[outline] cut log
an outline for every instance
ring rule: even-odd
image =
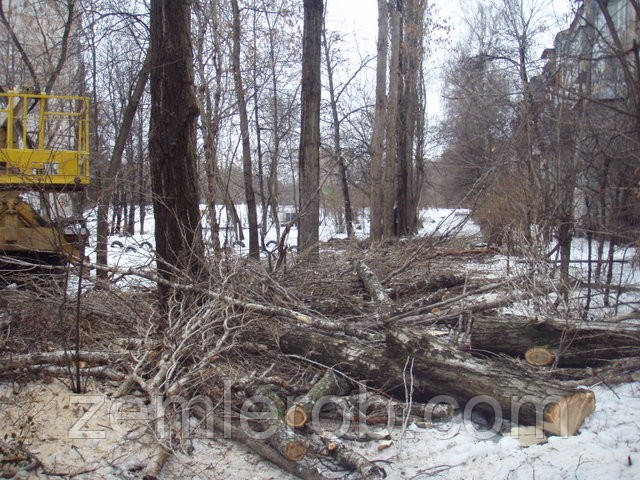
[[[413,366],[413,375],[419,380],[417,398],[432,395],[449,395],[468,407],[476,403],[478,410],[490,415],[498,415],[515,423],[540,426],[549,433],[566,436],[574,435],[587,417],[595,409],[595,396],[591,391],[564,387],[560,384],[534,375],[526,371],[518,371],[503,362],[489,359],[480,360],[465,352],[461,352],[452,346],[427,333],[416,333],[414,329],[405,328],[387,332],[388,355],[403,363],[410,359]]]
[[[324,365],[344,374],[353,379],[385,391],[400,395],[404,395],[404,381],[402,368],[385,355],[385,349],[384,344],[377,344],[367,343],[351,338],[329,336],[305,328],[292,328],[280,337],[280,349],[287,354],[294,354]],[[424,415],[423,420],[430,420],[451,415],[452,411],[448,406],[430,405],[419,413]],[[392,424],[396,423],[387,418],[388,413],[392,415],[396,414],[397,410],[393,405],[390,412],[384,412],[384,418]],[[422,379],[418,378],[414,380],[414,387],[419,392],[422,387]],[[378,404],[371,401],[370,405]]]
[[[307,452],[309,446],[307,440],[302,436],[298,434],[282,421],[285,414],[285,404],[269,386],[261,386],[256,389],[255,395],[249,399],[255,404],[259,402],[268,407],[268,418],[262,422],[265,428],[271,428],[273,432],[266,441],[287,460],[297,462],[304,458]]]
[[[304,458],[308,450],[308,444],[305,438],[297,434],[286,426],[282,424],[278,426],[273,434],[268,439],[268,443],[275,449],[285,458],[290,461],[297,462]]]
[[[209,414],[208,419],[215,430],[220,433],[227,435],[233,440],[244,445],[251,450],[284,470],[305,480],[328,480],[328,478],[319,472],[315,466],[307,466],[300,462],[296,462],[288,460],[280,455],[277,451],[265,443],[250,437],[250,436],[239,428],[233,426],[229,420],[225,420],[217,416]],[[197,406],[192,406],[192,412],[195,417],[201,420],[205,418],[205,410]]]
[[[347,393],[349,389],[349,384],[345,379],[339,376],[332,370],[327,370],[321,379],[300,399],[292,406],[288,409],[284,418],[285,423],[290,427],[299,428],[303,427],[309,420],[316,401],[324,397],[335,395],[343,395]]]
[[[533,347],[544,347],[558,357],[558,367],[573,367],[600,366],[608,360],[629,357],[640,356],[640,328],[632,325],[612,325],[592,322],[574,325],[552,320],[539,321],[535,319],[510,315],[482,316],[474,318],[470,337],[470,346],[472,351],[502,353],[521,358],[526,357],[526,353]]]
[[[533,347],[525,352],[525,359],[530,365],[539,367],[552,365],[555,359],[555,355],[550,349],[543,347]]]
[[[383,479],[387,476],[384,469],[370,461],[365,457],[345,446],[339,439],[321,435],[320,440],[328,452],[339,464],[349,469],[359,472],[361,480],[374,480]]]

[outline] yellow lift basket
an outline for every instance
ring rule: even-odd
[[[90,184],[89,135],[89,101],[88,97],[39,94],[27,92],[10,91],[5,93],[0,93],[0,188],[7,190],[27,190],[66,191],[82,189]]]

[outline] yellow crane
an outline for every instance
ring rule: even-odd
[[[89,131],[89,98],[78,96],[64,96],[13,90],[8,92],[0,93],[0,258],[0,280],[8,277],[7,270],[12,272],[22,263],[62,266],[80,259],[81,246],[86,238],[86,229],[75,228],[55,219],[55,212],[45,215],[40,214],[34,204],[36,198],[47,206],[47,199],[62,192],[80,191],[90,184]]]

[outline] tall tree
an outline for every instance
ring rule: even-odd
[[[304,0],[304,14],[302,83],[301,96],[302,109],[301,122],[301,130],[299,154],[299,171],[300,213],[298,221],[298,246],[300,250],[308,253],[310,259],[317,259],[319,253],[318,249],[319,233],[319,162],[320,128],[321,78],[321,40],[323,24],[323,0]]]
[[[420,110],[420,97],[418,93],[419,67],[422,63],[424,26],[424,17],[426,5],[426,0],[405,0],[403,16],[403,40],[401,44],[401,64],[403,79],[400,86],[401,90],[398,118],[399,127],[398,136],[398,157],[397,214],[398,233],[406,235],[415,233],[417,214],[417,201],[420,195],[413,195],[417,190],[415,168],[413,160],[414,144],[420,141],[417,137],[417,123]]]
[[[151,41],[150,52],[151,120],[149,146],[155,226],[155,232],[158,272],[161,278],[173,282],[180,274],[195,278],[200,273],[204,251],[200,221],[199,198],[196,163],[196,125],[198,110],[195,96],[190,21],[190,7],[188,2],[177,2],[170,0],[151,0]],[[159,289],[161,305],[166,308],[173,291],[165,285],[160,284]]]
[[[251,155],[251,149],[249,132],[248,117],[241,72],[240,57],[240,41],[241,37],[240,14],[239,8],[237,0],[232,0],[233,20],[233,46],[232,59],[235,89],[240,119],[240,126],[242,141],[243,175],[248,214],[249,232],[249,253],[251,257],[259,259],[258,227],[255,195],[253,185],[253,177]]]
[[[394,227],[395,221],[396,181],[398,152],[398,125],[399,95],[401,78],[400,63],[401,29],[401,0],[392,0],[391,5],[391,57],[389,65],[389,75],[390,79],[388,104],[386,114],[386,144],[383,173],[383,234],[384,238],[390,238],[396,234]]]
[[[97,211],[97,264],[106,266],[108,262],[108,209],[116,184],[116,176],[121,167],[123,155],[126,143],[130,136],[132,124],[144,92],[149,76],[149,55],[148,53],[136,78],[122,118],[106,172],[100,179],[102,184]],[[105,279],[107,275],[107,270],[98,271],[99,278]]]
[[[334,84],[334,74],[329,47],[326,36],[326,25],[323,29],[323,42],[329,87],[330,103],[332,116],[333,136],[333,151],[334,161],[338,166],[343,199],[344,210],[346,227],[348,238],[352,238],[354,233],[353,230],[353,216],[347,178],[347,168],[342,154],[340,121],[338,111],[338,96]]]
[[[376,98],[374,124],[372,143],[371,184],[370,202],[371,206],[371,239],[380,240],[382,236],[383,195],[382,184],[382,167],[384,148],[384,131],[387,97],[386,90],[387,78],[388,32],[389,26],[387,0],[378,0],[378,31],[376,77]]]

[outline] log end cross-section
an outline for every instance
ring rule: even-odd
[[[550,405],[545,411],[543,427],[545,431],[556,435],[571,436],[575,435],[584,421],[595,409],[595,395],[590,390],[585,390],[565,395],[562,399],[557,402]]]
[[[308,416],[304,409],[301,405],[293,405],[287,412],[285,418],[285,422],[288,426],[296,428],[301,428],[306,424],[308,420]]]
[[[555,355],[550,349],[543,347],[533,347],[525,352],[525,358],[528,363],[533,366],[540,367],[552,365],[555,359]]]

